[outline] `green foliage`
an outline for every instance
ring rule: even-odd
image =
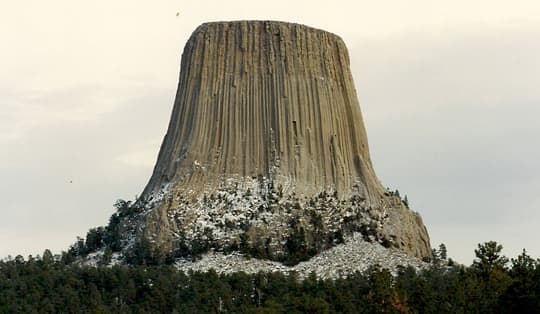
[[[240,236],[234,239],[221,238],[216,239],[213,229],[198,230],[187,238],[179,230],[167,247],[168,252],[158,252],[155,244],[149,245],[143,237],[141,230],[135,230],[143,225],[145,217],[140,215],[148,205],[148,200],[141,198],[134,202],[118,199],[114,205],[116,212],[111,215],[107,226],[90,229],[84,238],[78,238],[68,251],[64,259],[64,263],[70,263],[95,252],[109,252],[100,262],[103,266],[113,253],[121,252],[120,256],[128,262],[138,265],[158,264],[180,257],[196,259],[213,248],[224,253],[240,252],[247,256],[284,262],[288,265],[294,265],[338,244],[343,243],[345,238],[357,232],[362,233],[367,241],[378,241],[386,247],[395,245],[389,238],[381,238],[377,230],[377,223],[372,220],[365,220],[362,214],[365,207],[365,198],[354,194],[350,199],[339,201],[337,192],[321,191],[317,196],[310,198],[308,202],[302,202],[294,193],[284,198],[282,185],[276,187],[270,182],[267,187],[269,192],[262,195],[267,201],[267,205],[260,205],[257,211],[238,221],[215,221],[215,225]],[[292,215],[289,224],[290,229],[277,235],[272,235],[273,239],[263,235],[260,239],[260,232],[252,225],[260,214],[268,211],[273,212],[286,212]],[[214,206],[216,201],[231,206],[231,201],[221,193],[215,194],[203,195],[203,206]],[[340,206],[347,206],[348,213],[342,220],[330,222],[325,212],[333,212]],[[255,192],[248,188],[242,196],[249,197]],[[227,192],[240,195],[237,190]],[[263,216],[262,222],[268,223]]]
[[[482,244],[478,244],[478,249],[475,250],[476,259],[472,266],[485,276],[489,275],[492,271],[502,271],[505,267],[509,260],[501,254],[503,246],[494,241],[490,241]]]
[[[540,309],[540,260],[536,260],[527,255],[525,248],[522,253],[516,259],[512,258],[511,261],[512,266],[509,272],[511,279],[511,283],[508,288],[502,296],[502,304],[513,313],[524,313],[531,312],[531,309]]]
[[[109,218],[109,223],[105,229],[106,231],[103,240],[106,245],[114,252],[120,251],[121,247],[121,238],[120,223],[120,219],[119,214],[115,213]]]
[[[501,254],[503,246],[494,241],[490,241],[482,244],[478,244],[478,249],[475,250],[476,259],[474,261],[472,267],[472,271],[475,271],[481,280],[479,286],[484,292],[485,297],[482,301],[478,303],[481,311],[486,312],[498,311],[497,302],[499,298],[503,295],[506,290],[511,283],[511,279],[506,267],[508,260],[508,258]]]
[[[249,275],[242,273],[219,275],[215,271],[183,273],[170,266],[162,265],[148,266],[79,267],[66,265],[46,249],[42,257],[29,257],[25,260],[21,255],[0,262],[0,313],[70,312],[97,313],[216,313],[220,312],[237,313],[540,313],[540,262],[529,257],[525,251],[513,260],[509,267],[505,267],[505,257],[499,254],[502,248],[489,242],[479,246],[477,260],[472,266],[436,267],[420,271],[410,268],[401,268],[396,275],[378,267],[373,267],[363,274],[355,273],[345,278],[321,280],[314,273],[301,280],[296,274],[264,273]],[[149,265],[149,259],[160,257],[142,256]],[[485,266],[480,262],[484,259],[488,261]],[[488,277],[480,269],[487,271]]]
[[[134,212],[135,212],[135,210],[133,206],[131,206],[131,201],[121,200],[123,199],[118,199],[114,205],[119,216],[121,217],[128,216]]]
[[[188,242],[180,235],[171,252],[163,252],[154,249],[147,240],[139,240],[124,258],[134,267],[90,268],[72,266],[77,258],[99,250],[104,252],[98,264],[104,266],[109,264],[113,253],[122,250],[123,219],[131,219],[143,209],[144,200],[137,201],[135,206],[129,201],[119,200],[115,204],[117,211],[110,217],[108,226],[90,229],[85,238],[80,238],[65,252],[55,257],[46,249],[42,257],[28,257],[27,261],[20,255],[0,262],[0,313],[55,312],[129,313],[156,312],[186,313],[197,312],[256,312],[260,313],[297,312],[327,313],[331,312],[356,313],[390,312],[399,313],[540,313],[540,261],[529,257],[525,250],[508,265],[509,260],[501,254],[502,246],[493,241],[480,244],[475,251],[476,259],[470,267],[458,266],[449,258],[444,243],[432,251],[432,268],[418,272],[411,268],[402,268],[395,277],[386,270],[375,267],[364,274],[355,273],[346,279],[318,280],[314,274],[300,282],[295,275],[267,274],[248,275],[244,274],[218,275],[214,272],[185,274],[165,265],[170,264],[178,257],[196,257],[216,246],[211,230],[205,230],[200,237]],[[279,255],[271,251],[272,238],[250,240],[247,225],[238,242],[233,243],[225,250],[236,251],[258,258],[279,260],[290,266],[308,259],[324,249],[343,242],[345,233],[360,231],[365,235],[370,234],[366,226],[344,225],[344,229],[333,232],[326,231],[321,214],[313,210],[308,212],[308,221],[301,222],[296,215],[289,222],[290,232],[286,238],[284,252]],[[317,198],[324,201],[329,195],[322,191]],[[299,203],[291,203],[290,208],[301,209]],[[311,207],[317,204],[316,200],[310,200]]]
[[[51,265],[55,262],[54,257],[52,253],[49,249],[46,249],[43,254],[42,259],[43,263],[46,265]]]
[[[447,260],[447,252],[446,245],[443,243],[442,242],[439,246],[439,249],[438,254],[440,259],[443,260]]]
[[[286,254],[284,255],[282,260],[284,264],[289,265],[295,265],[302,261],[308,260],[314,254],[308,250],[306,239],[306,235],[303,227],[299,227],[297,224],[291,223],[294,229],[287,238],[285,245],[286,250]]]
[[[109,247],[107,247],[104,251],[104,252],[99,263],[100,266],[106,266],[110,264],[111,263],[112,255],[112,249]]]
[[[86,243],[85,241],[86,250],[90,252],[95,251],[101,248],[104,244],[105,230],[103,227],[97,227],[99,228],[94,228],[89,230],[86,237]]]
[[[122,218],[131,217],[140,211],[145,201],[141,199],[138,205],[132,203],[132,202],[119,199],[114,205],[116,212],[111,215],[108,225],[105,227],[92,228],[87,232],[86,239],[78,237],[76,242],[71,246],[67,253],[70,256],[64,256],[64,263],[70,263],[75,260],[76,257],[85,256],[92,252],[95,252],[103,248],[112,252],[117,252],[121,250],[121,242],[122,234],[121,225]]]

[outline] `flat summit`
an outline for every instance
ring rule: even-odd
[[[159,255],[178,257],[201,253],[211,250],[227,252],[238,251],[258,257],[294,264],[342,243],[354,234],[361,234],[366,241],[397,249],[409,255],[420,258],[431,256],[429,237],[420,217],[395,193],[385,190],[376,176],[370,159],[367,137],[350,69],[347,49],[342,39],[332,33],[298,24],[270,21],[205,22],[192,33],[183,51],[178,88],[170,122],[151,178],[135,207],[134,214],[124,217],[120,224],[122,231],[122,250],[126,254],[135,247],[142,246]]]

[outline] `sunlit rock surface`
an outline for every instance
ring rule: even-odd
[[[367,138],[351,73],[347,49],[341,38],[328,32],[297,24],[268,21],[207,22],[196,29],[186,44],[182,57],[179,84],[170,122],[151,178],[137,204],[141,210],[123,221],[123,250],[127,251],[143,239],[156,251],[169,254],[200,244],[215,251],[234,250],[243,244],[252,248],[263,247],[269,258],[274,260],[288,253],[292,237],[303,239],[306,249],[313,255],[336,246],[355,233],[361,233],[365,242],[397,249],[411,256],[419,258],[431,255],[429,236],[419,215],[408,208],[398,195],[385,190],[375,175],[370,158]]]

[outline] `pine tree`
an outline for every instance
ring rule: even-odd
[[[447,258],[447,249],[444,243],[441,243],[439,246],[439,258],[442,260],[446,260]]]
[[[45,250],[43,253],[42,260],[45,265],[51,265],[54,263],[54,259],[53,255],[49,249],[45,249]]]
[[[483,274],[487,274],[495,270],[504,270],[509,259],[501,254],[503,246],[494,241],[490,241],[483,244],[478,244],[478,249],[475,250],[476,259],[474,261],[472,266]]]

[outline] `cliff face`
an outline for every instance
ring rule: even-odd
[[[184,50],[178,91],[170,124],[156,167],[147,191],[158,189],[164,184],[172,181],[182,184],[198,185],[204,182],[234,175],[253,177],[262,176],[276,178],[283,176],[296,182],[297,188],[319,190],[323,188],[334,188],[341,192],[348,192],[357,181],[361,181],[366,189],[365,193],[373,197],[382,191],[373,173],[370,161],[366,135],[349,66],[347,50],[342,40],[335,35],[301,25],[271,22],[243,22],[203,24],[193,33]]]
[[[262,245],[270,257],[285,253],[293,235],[303,237],[308,249],[319,251],[333,245],[349,234],[360,231],[367,239],[396,247],[407,253],[418,257],[429,256],[431,252],[428,235],[419,215],[408,209],[399,197],[384,190],[377,178],[371,165],[366,134],[350,70],[347,50],[341,38],[331,33],[296,24],[262,21],[205,23],[195,30],[184,48],[178,89],[170,123],[152,176],[139,201],[144,210],[137,218],[138,227],[130,231],[139,239],[148,239],[154,249],[164,252],[176,252],[179,246],[190,247],[194,240],[204,242],[206,247],[234,249],[242,243],[254,247]]]

